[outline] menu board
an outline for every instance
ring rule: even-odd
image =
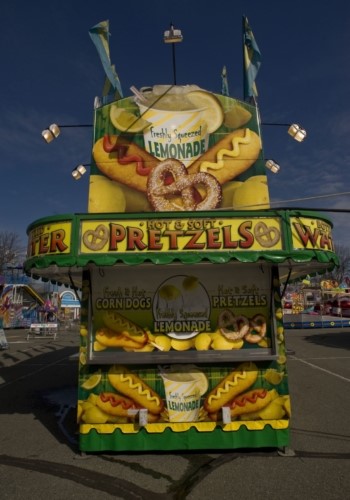
[[[93,286],[89,288],[89,281],[85,280],[85,290],[89,289],[91,310],[88,357],[92,362],[110,363],[119,360],[141,363],[151,363],[163,360],[212,360],[219,356],[221,360],[258,358],[273,356],[275,352],[274,325],[271,312],[274,308],[271,286],[272,274],[271,266],[265,264],[240,266],[236,264],[208,265],[204,263],[194,266],[180,265],[138,266],[138,272],[130,273],[130,269],[121,265],[110,269],[92,268],[89,279]]]

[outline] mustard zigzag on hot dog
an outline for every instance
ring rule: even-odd
[[[103,317],[103,321],[106,326],[110,329],[120,333],[130,338],[134,341],[142,345],[146,344],[148,340],[148,336],[146,332],[141,327],[114,310],[105,310]]]
[[[118,332],[106,327],[104,327],[97,330],[95,336],[95,340],[100,344],[106,347],[110,347],[114,348],[119,347],[134,349],[138,349],[144,345],[136,341],[124,332]]]
[[[204,402],[204,407],[208,413],[215,413],[233,399],[253,385],[257,379],[258,375],[258,371],[256,365],[250,361],[239,365],[236,370],[235,370],[228,375],[209,393]]]
[[[161,413],[164,407],[164,402],[156,392],[134,373],[130,371],[125,367],[117,365],[113,365],[109,371],[108,376],[110,384],[119,392],[134,400],[141,407],[148,409],[152,413],[157,414]]]
[[[237,130],[227,135],[213,146],[189,167],[189,173],[202,172],[206,172],[212,174],[222,185],[236,177],[248,169],[258,158],[261,147],[261,141],[259,135],[248,128]]]

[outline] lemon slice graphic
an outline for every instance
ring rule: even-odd
[[[100,371],[97,371],[88,378],[81,386],[84,389],[90,390],[94,388],[100,383],[102,376]]]
[[[85,365],[87,361],[86,351],[82,348],[79,354],[79,361],[81,365]]]
[[[208,380],[206,376],[203,372],[191,369],[190,372],[191,376],[196,380],[196,386],[198,389],[200,393],[200,395],[204,395],[207,391],[209,386],[208,385]]]
[[[140,117],[138,117],[134,114],[122,108],[117,107],[112,105],[110,109],[110,119],[113,125],[119,130],[123,132],[127,132],[134,133],[140,132],[150,125],[150,123]]]
[[[188,93],[186,97],[194,104],[195,108],[202,109],[204,108],[204,120],[206,121],[208,128],[208,133],[212,133],[216,130],[222,125],[224,118],[224,114],[223,109],[219,100],[212,94],[208,92],[200,90],[196,90]]]
[[[268,369],[265,374],[264,376],[265,380],[266,380],[273,385],[277,385],[280,384],[284,377],[284,372],[278,372],[277,370],[273,369]]]
[[[225,113],[224,121],[224,125],[229,128],[236,129],[241,127],[245,124],[251,119],[252,115],[248,110],[237,104],[235,104],[232,108]]]

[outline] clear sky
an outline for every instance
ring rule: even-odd
[[[36,219],[57,214],[87,212],[88,175],[75,182],[70,173],[77,164],[90,162],[92,131],[88,129],[65,129],[57,140],[47,146],[41,137],[41,131],[53,122],[64,124],[92,124],[94,97],[101,94],[105,75],[100,59],[88,33],[91,27],[106,19],[110,24],[110,52],[121,82],[124,96],[131,95],[130,87],[173,83],[172,48],[163,43],[163,33],[171,23],[182,31],[184,41],[176,46],[176,71],[178,84],[196,84],[212,92],[221,93],[221,69],[227,67],[230,96],[243,100],[242,47],[242,15],[247,16],[262,55],[262,64],[257,78],[258,100],[262,121],[280,123],[297,122],[307,129],[308,137],[301,145],[290,138],[283,127],[263,127],[264,157],[275,159],[281,166],[280,174],[268,174],[272,205],[282,207],[350,209],[350,193],[350,67],[349,62],[350,32],[350,5],[348,0],[321,2],[317,0],[296,0],[289,2],[279,0],[223,1],[206,4],[202,0],[148,1],[61,0],[57,2],[42,1],[2,0],[1,7],[0,47],[2,68],[0,83],[1,96],[0,105],[1,199],[0,230],[17,232],[26,245],[26,227]],[[334,225],[335,244],[350,245],[350,227],[349,214],[329,213]]]

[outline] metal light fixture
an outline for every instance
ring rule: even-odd
[[[267,168],[273,173],[278,173],[280,169],[280,165],[278,163],[271,159],[270,159],[265,162],[266,169]]]
[[[58,137],[60,133],[60,129],[58,125],[54,123],[49,126],[48,129],[43,130],[42,132],[42,136],[47,143],[49,143],[53,140]]]
[[[93,125],[89,124],[67,125],[58,125],[54,123],[53,123],[46,129],[42,131],[42,136],[46,143],[50,143],[51,142],[59,136],[61,131],[60,129],[63,128],[83,128],[87,127],[91,128]]]
[[[75,180],[79,180],[86,172],[86,169],[84,165],[80,164],[75,169],[74,168],[72,172],[72,176]]]
[[[306,131],[297,124],[291,124],[288,130],[288,134],[292,136],[296,141],[301,142],[306,138]]]
[[[260,124],[268,126],[281,126],[288,127],[288,134],[296,140],[296,141],[301,142],[305,139],[307,134],[305,129],[303,129],[300,125],[296,124],[284,123],[271,123],[263,122]]]
[[[174,27],[171,23],[170,28],[170,29],[165,31],[164,34],[164,42],[167,43],[177,43],[182,41],[183,39],[183,37],[181,31],[182,30],[174,29]]]

